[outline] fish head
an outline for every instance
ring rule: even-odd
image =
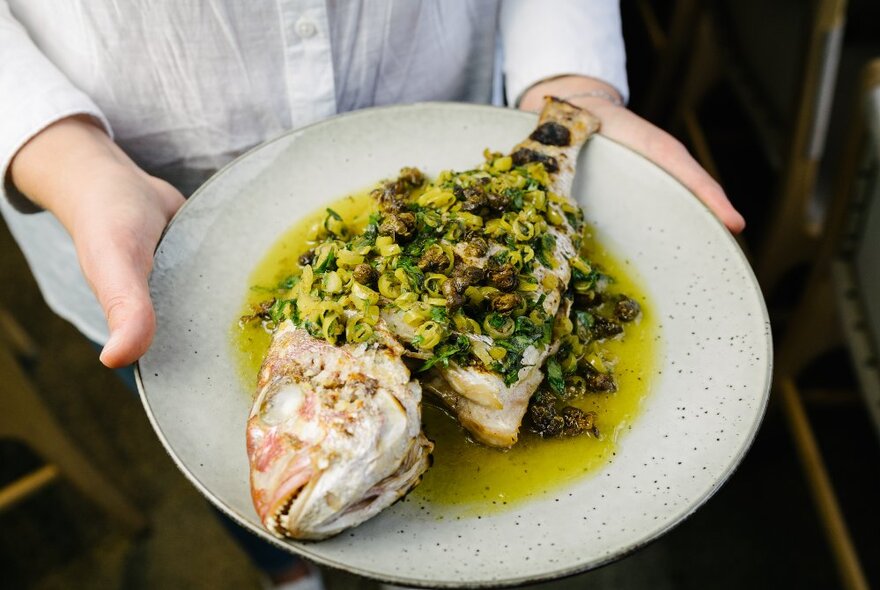
[[[388,387],[360,373],[347,373],[342,380],[338,375],[324,380],[324,373],[302,381],[282,377],[261,389],[253,408],[247,431],[248,451],[251,463],[251,485],[254,505],[264,525],[276,535],[300,538],[322,538],[358,523],[379,511],[408,490],[424,469],[425,451],[418,423]],[[397,477],[417,464],[418,468],[411,479]]]

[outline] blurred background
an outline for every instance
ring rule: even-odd
[[[633,110],[679,137],[722,184],[749,224],[740,241],[759,277],[771,314],[776,345],[774,388],[766,418],[752,450],[727,484],[696,514],[664,537],[626,559],[586,575],[542,588],[776,588],[857,589],[880,586],[880,383],[877,352],[880,335],[880,196],[877,143],[880,138],[880,61],[880,5],[876,0],[622,0]],[[204,500],[181,475],[159,444],[136,397],[97,360],[97,351],[70,326],[47,310],[17,246],[0,224],[0,573],[0,588],[261,588],[261,578]],[[324,577],[329,588],[373,588],[371,582],[328,571]]]

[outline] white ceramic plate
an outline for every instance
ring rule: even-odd
[[[599,135],[581,153],[574,193],[610,250],[636,267],[659,320],[663,346],[653,387],[631,431],[621,438],[616,457],[601,470],[558,491],[493,514],[463,516],[451,508],[435,507],[426,512],[413,502],[399,503],[354,530],[320,543],[281,542],[264,531],[250,501],[244,431],[251,393],[240,383],[229,328],[240,311],[253,267],[285,230],[301,217],[338,198],[396,174],[403,165],[414,165],[433,175],[446,168],[466,169],[481,161],[483,147],[506,151],[532,130],[535,116],[493,107],[449,104],[421,104],[359,111],[291,132],[246,154],[209,180],[175,217],[157,250],[150,286],[159,322],[155,342],[139,364],[139,385],[146,410],[160,439],[181,470],[209,500],[255,534],[322,564],[405,585],[450,586],[487,586],[553,579],[595,567],[631,552],[670,529],[706,501],[734,470],[755,436],[767,402],[771,368],[771,339],[765,307],[753,275],[738,246],[712,214],[676,181],[640,156]]]

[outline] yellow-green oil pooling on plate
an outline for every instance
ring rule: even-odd
[[[423,401],[423,421],[426,435],[435,442],[434,463],[411,496],[426,503],[457,506],[467,511],[492,512],[521,501],[559,489],[568,483],[598,470],[614,455],[618,440],[637,418],[642,401],[649,392],[658,346],[658,325],[651,306],[630,262],[618,260],[601,245],[588,229],[582,248],[585,256],[615,280],[608,290],[612,293],[624,293],[640,303],[642,314],[637,321],[627,325],[623,339],[604,341],[601,346],[606,355],[617,360],[614,372],[618,387],[615,393],[589,393],[571,404],[596,413],[601,437],[581,436],[570,438],[544,439],[522,427],[518,443],[512,449],[500,450],[473,442],[455,420],[427,395]],[[242,303],[242,316],[251,313],[253,306],[266,299],[266,291],[259,286],[273,287],[298,268],[297,259],[307,248],[308,230],[326,216],[324,208],[293,225],[265,255],[252,273],[249,284],[254,286]],[[239,363],[239,373],[249,392],[255,389],[256,376],[272,336],[257,322],[241,325],[235,317],[231,330],[232,343]],[[331,205],[354,233],[360,232],[366,225],[370,214],[377,210],[368,190],[342,198]]]

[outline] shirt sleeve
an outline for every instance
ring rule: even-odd
[[[501,0],[500,29],[504,59],[505,88],[508,104],[516,105],[529,87],[542,80],[563,75],[582,75],[600,79],[617,89],[625,102],[629,99],[619,2],[613,0]]]
[[[0,198],[8,198],[18,210],[27,212],[36,211],[37,207],[17,191],[8,180],[8,169],[12,159],[17,152],[27,141],[53,122],[68,116],[79,114],[89,115],[101,123],[107,132],[111,133],[110,125],[95,103],[85,94],[73,85],[39,50],[13,15],[6,0],[0,0],[0,86],[0,175]]]

